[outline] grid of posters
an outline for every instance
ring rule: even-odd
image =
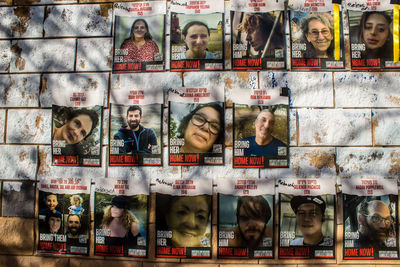
[[[169,165],[224,165],[224,150],[225,145],[224,136],[224,87],[186,87],[184,88],[172,88],[168,89],[169,110]]]
[[[162,152],[161,145],[163,104],[163,88],[133,88],[127,85],[112,91],[111,96],[110,135],[110,149],[109,166],[162,166]]]
[[[211,244],[212,238],[211,225],[212,203],[212,180],[203,178],[189,179],[171,179],[157,178],[152,181],[155,185],[154,189],[156,193],[156,257],[169,258],[211,258]]]
[[[385,69],[400,68],[400,62],[394,63],[393,58],[393,6],[390,1],[351,0],[345,2],[348,10],[350,40],[351,46],[351,63],[352,69]]]
[[[52,91],[52,164],[60,166],[101,166],[102,112],[104,93],[100,88],[82,89],[65,88],[62,90]]]
[[[58,179],[41,179],[38,186],[39,188],[39,230],[38,253],[45,253],[68,254],[81,255],[89,255],[90,237],[89,239],[90,220],[89,197],[91,184],[90,179],[66,178]]]
[[[279,217],[280,227],[279,231],[280,235],[279,244],[279,259],[308,259],[313,258],[326,259],[335,258],[335,199],[336,189],[335,184],[337,180],[333,177],[325,178],[282,178],[277,180],[279,192]]]
[[[188,71],[211,70],[224,70],[224,0],[204,0],[200,1],[184,0],[170,2],[171,22],[170,41],[171,39],[170,50],[170,71]]]
[[[218,193],[218,258],[243,259],[254,259],[273,258],[274,208],[274,179],[219,179],[217,187]]]
[[[165,71],[165,26],[166,0],[163,1],[127,2],[114,4],[114,40],[113,63],[113,73],[142,72]]]
[[[340,60],[334,60],[335,45],[334,32],[334,27],[340,27],[340,36],[343,36],[343,26],[341,22],[341,11],[340,18],[335,25],[334,18],[332,1],[328,0],[318,1],[319,2],[304,0],[289,0],[291,41],[292,48],[291,63],[292,69],[344,69],[344,41],[341,37],[340,44]]]
[[[397,179],[385,178],[363,178],[354,177],[346,179],[342,179],[343,203],[344,214],[343,215],[344,234],[343,259],[398,259],[398,236],[397,232],[398,226],[398,192]]]
[[[238,0],[230,0],[231,12],[231,32],[232,70],[251,70],[274,69],[285,69],[285,44],[284,21],[284,0],[273,1],[263,0],[258,1]]]
[[[97,179],[94,187],[95,197],[95,218],[94,222],[95,232],[95,245],[94,247],[95,255],[136,257],[143,258],[147,256],[148,209],[149,185],[148,180],[135,178],[125,179],[119,179],[104,178]]]
[[[277,87],[269,89],[246,89],[234,88],[232,91],[232,100],[234,104],[233,133],[234,133],[233,168],[258,168],[281,167],[288,167],[288,161],[289,157],[288,148],[289,141],[288,124],[288,107],[289,101],[288,92],[288,88],[280,88]]]

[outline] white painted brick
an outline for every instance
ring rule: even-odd
[[[22,75],[18,74],[16,75],[0,75],[0,86],[5,89],[0,90],[0,107],[39,107],[40,74],[36,74]]]
[[[77,37],[100,36],[111,36],[112,10],[112,4],[94,4],[92,5],[63,5],[47,7],[47,13],[48,15],[44,22],[45,37],[51,37],[72,36]]]
[[[109,118],[110,110],[108,109],[103,109],[103,130],[102,134],[103,140],[103,145],[108,145],[109,143]]]
[[[378,145],[400,145],[400,123],[399,125],[400,117],[400,109],[389,109],[381,110],[377,109],[373,111],[373,121],[375,144]]]
[[[233,109],[231,108],[227,108],[229,109],[225,109],[225,145],[228,146],[233,146],[233,113],[232,115]],[[230,153],[233,151],[229,150],[227,151]]]
[[[58,71],[73,71],[75,59],[75,39],[44,39],[42,40],[23,40],[13,41],[12,46],[12,53],[11,66],[10,68],[11,72],[38,72],[47,71],[51,72]]]
[[[343,177],[359,176],[364,177],[373,176],[386,177],[390,176],[397,177],[400,175],[400,152],[398,148],[360,148],[356,147],[350,148],[345,148],[337,147],[337,163],[339,171],[339,175]]]
[[[92,38],[88,39],[78,39],[77,56],[77,71],[108,71],[112,69],[112,38]]]
[[[168,124],[168,108],[164,108],[163,113],[162,128],[163,132],[162,141],[164,145],[168,146],[168,133],[169,129]]]
[[[108,103],[107,99],[108,93],[108,85],[109,75],[106,73],[73,73],[69,74],[44,74],[42,88],[40,96],[40,102],[42,107],[52,107],[52,93],[60,90],[74,88],[77,90],[84,90],[88,91],[92,90],[96,88],[100,88],[100,91],[104,91],[104,107]]]
[[[400,73],[396,72],[374,73],[369,72],[363,73],[345,72],[347,73],[334,73],[335,94],[337,107],[400,107],[400,86],[399,88]]]
[[[239,88],[258,88],[257,72],[184,72],[184,85],[188,87],[191,86],[200,86],[198,85],[209,86],[211,85],[216,86],[225,86],[226,89]]]
[[[101,178],[105,178],[106,168],[105,166],[107,150],[106,147],[103,147],[102,152],[102,167],[84,167],[52,166],[51,157],[52,159],[51,150],[51,146],[39,146],[39,165],[37,177],[38,179],[61,178],[73,178],[71,177],[80,178],[94,178],[92,179]]]
[[[0,41],[0,73],[8,72],[9,68],[10,68],[11,58],[11,42],[9,41]]]
[[[336,177],[335,154],[335,148],[331,147],[316,148],[306,147],[290,147],[289,152],[290,155],[289,168],[283,168],[261,169],[260,173],[260,177],[274,178],[291,177],[310,177],[314,178],[323,177]]]
[[[21,146],[2,145],[0,148],[0,179],[11,180],[18,179],[25,180],[23,179],[35,180],[35,176],[37,168],[38,161],[37,150],[36,146]]]
[[[0,110],[0,143],[4,143],[4,138],[5,122],[5,117],[6,111],[4,110]]]
[[[295,109],[289,109],[289,145],[292,146],[296,146],[297,144],[297,136],[298,138],[297,129],[297,124],[296,126],[297,120],[297,114]]]
[[[0,28],[3,29],[0,33],[0,38],[19,38],[21,37],[26,38],[43,37],[43,30],[44,6],[35,6],[31,7],[27,6],[18,6],[16,7],[0,7]]]
[[[8,143],[26,143],[47,144],[51,144],[51,110],[47,109],[35,110],[17,109],[19,110],[8,110],[7,134],[6,141]]]
[[[291,107],[333,107],[333,89],[332,74],[327,72],[260,72],[260,87],[265,88],[288,87],[290,90],[290,97]]]
[[[371,122],[371,112],[367,109],[354,110],[334,109],[298,109],[299,131],[299,145],[372,145]]]

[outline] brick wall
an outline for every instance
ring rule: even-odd
[[[112,3],[98,3],[102,0],[86,1],[22,0],[0,1],[0,177],[1,181],[0,254],[0,266],[97,266],[106,262],[107,266],[155,266],[173,266],[180,262],[182,266],[198,263],[202,266],[241,266],[245,264],[281,264],[287,266],[311,266],[315,264],[326,264],[333,266],[340,264],[360,265],[367,262],[343,262],[341,250],[342,230],[340,211],[337,222],[337,260],[321,261],[260,260],[238,261],[216,259],[216,208],[213,219],[213,259],[201,261],[154,258],[154,238],[149,244],[149,259],[144,260],[108,258],[93,256],[93,246],[89,257],[53,256],[36,256],[37,204],[36,182],[41,178],[65,177],[66,173],[74,177],[113,177],[117,178],[138,177],[149,179],[155,177],[194,177],[227,178],[231,177],[272,178],[289,176],[306,177],[343,177],[359,175],[390,176],[397,177],[400,172],[400,123],[400,101],[399,72],[356,72],[347,70],[342,72],[232,72],[228,70],[223,72],[134,74],[111,75],[112,53]],[[193,86],[211,84],[225,87],[227,109],[225,115],[227,124],[226,139],[226,166],[208,167],[163,167],[149,168],[107,167],[109,97],[112,90],[128,85],[148,87],[155,86]],[[257,87],[288,86],[291,91],[290,128],[290,169],[232,169],[232,111],[231,90],[236,87],[253,88]],[[51,167],[51,96],[53,92],[71,87],[78,88],[96,87],[103,89],[105,94],[102,168]],[[154,236],[154,196],[152,195],[149,236]],[[167,129],[167,113],[165,109],[163,129]],[[167,165],[167,149],[164,145],[164,164]],[[167,133],[163,132],[163,143],[167,145]],[[229,56],[230,44],[226,40],[226,49]],[[385,261],[386,265],[398,262]]]

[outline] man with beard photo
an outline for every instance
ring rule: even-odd
[[[81,218],[77,215],[72,214],[68,216],[67,221],[68,230],[67,233],[68,238],[78,238],[79,235],[81,231]]]
[[[145,128],[140,124],[143,117],[142,114],[142,110],[140,106],[135,105],[129,107],[127,111],[126,121],[128,125],[123,125],[114,136],[114,140],[124,140],[124,146],[119,149],[119,154],[132,154],[143,153],[145,154],[152,153],[152,147],[157,145],[157,139],[155,133],[152,129]]]
[[[237,222],[237,226],[233,229],[234,233],[234,239],[229,239],[228,247],[246,247],[250,248],[265,247],[264,242],[265,237],[272,241],[272,227],[266,226],[272,215],[271,209],[266,199],[261,196],[240,196],[238,198],[236,212]]]

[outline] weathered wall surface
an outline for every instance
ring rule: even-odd
[[[332,72],[223,72],[134,74],[112,75],[112,3],[101,3],[96,1],[13,0],[0,1],[0,177],[1,181],[0,254],[0,266],[97,266],[105,263],[109,266],[154,266],[155,261],[161,266],[172,266],[181,261],[185,267],[197,262],[203,266],[241,266],[245,264],[289,264],[285,266],[307,266],[324,263],[334,266],[338,264],[357,264],[341,260],[342,227],[339,212],[337,230],[337,261],[283,261],[273,260],[229,261],[216,259],[216,210],[214,210],[213,260],[198,261],[154,258],[154,239],[150,243],[149,259],[144,261],[98,257],[40,256],[35,254],[37,224],[35,219],[36,185],[37,179],[69,176],[94,178],[103,177],[125,178],[130,177],[206,177],[223,179],[228,177],[273,178],[289,176],[306,177],[343,177],[359,175],[364,176],[399,176],[400,172],[400,101],[399,72],[356,72],[352,71]],[[108,167],[107,162],[109,98],[113,89],[126,85],[137,86],[194,86],[199,85],[215,84],[225,88],[227,108],[226,113],[226,165],[221,167],[174,167],[146,168]],[[252,88],[259,87],[288,86],[291,92],[290,127],[290,169],[232,169],[232,127],[231,90],[236,87]],[[95,87],[103,89],[106,96],[104,108],[103,156],[101,168],[51,167],[51,96],[53,92],[69,87],[80,88]],[[150,216],[150,236],[154,236],[154,204]],[[164,148],[164,165],[167,165],[167,149]],[[167,145],[167,133],[163,132],[163,142]],[[168,123],[164,118],[164,131]],[[386,264],[397,264],[386,260]],[[229,54],[229,41],[226,45]]]

